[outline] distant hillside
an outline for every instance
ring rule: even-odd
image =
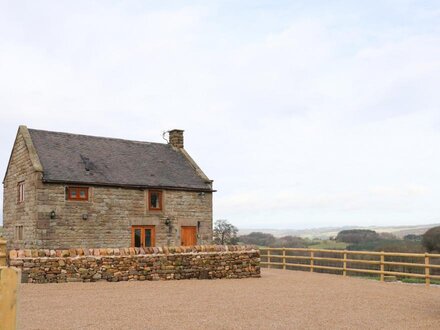
[[[264,229],[242,228],[239,229],[239,235],[245,235],[254,232],[259,232],[270,233],[276,237],[280,237],[289,235],[293,236],[297,236],[305,238],[310,238],[327,239],[330,237],[335,237],[339,231],[353,229],[367,229],[374,230],[379,233],[384,232],[389,232],[401,238],[408,234],[415,234],[420,235],[424,233],[429,229],[436,226],[440,226],[440,224],[424,224],[426,225],[403,226],[390,226],[386,227],[376,226],[365,227],[359,226],[330,227],[295,230],[291,229]]]

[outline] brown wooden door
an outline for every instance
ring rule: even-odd
[[[197,233],[196,226],[182,226],[181,229],[181,245],[184,246],[192,246],[197,245]]]
[[[154,247],[155,245],[155,226],[132,226],[132,238],[131,243],[132,241],[132,247]]]

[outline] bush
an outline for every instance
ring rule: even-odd
[[[403,237],[404,240],[413,241],[421,242],[423,236],[421,235],[412,234],[408,234]]]
[[[285,236],[278,239],[276,239],[276,241],[273,246],[275,247],[296,248],[306,248],[307,246],[307,241],[304,239],[300,237],[292,236],[288,235],[290,236]]]
[[[274,245],[276,241],[276,238],[271,234],[264,233],[260,232],[252,232],[251,234],[239,236],[238,240],[243,243],[246,244],[262,246],[267,246],[269,247]]]
[[[379,240],[367,242],[356,244],[352,244],[347,247],[348,250],[359,251],[381,251],[392,252],[415,253],[423,253],[424,251],[423,247],[420,242],[411,241],[398,239],[391,239],[389,240]]]
[[[423,233],[422,243],[425,248],[428,252],[439,252],[440,254],[440,226],[439,226],[429,229],[424,235]]]
[[[354,229],[356,230],[344,230],[338,233],[336,240],[341,242],[359,244],[357,243],[362,243],[367,242],[376,241],[380,239],[379,235],[374,231],[372,230]]]

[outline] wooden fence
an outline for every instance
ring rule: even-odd
[[[340,274],[344,276],[355,273],[360,274],[372,274],[380,277],[380,281],[384,281],[385,276],[408,277],[423,279],[428,287],[432,279],[440,280],[440,254],[429,254],[382,252],[336,250],[298,248],[260,248],[262,261],[260,265],[284,269],[306,269],[311,272],[322,270]]]

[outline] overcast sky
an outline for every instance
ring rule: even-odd
[[[18,125],[24,124],[32,128],[160,142],[163,131],[174,128],[185,129],[185,147],[215,184],[214,219],[225,219],[242,228],[304,228],[325,226],[421,224],[440,222],[440,1],[381,0],[377,1],[127,1],[0,1],[0,172],[4,175]]]

